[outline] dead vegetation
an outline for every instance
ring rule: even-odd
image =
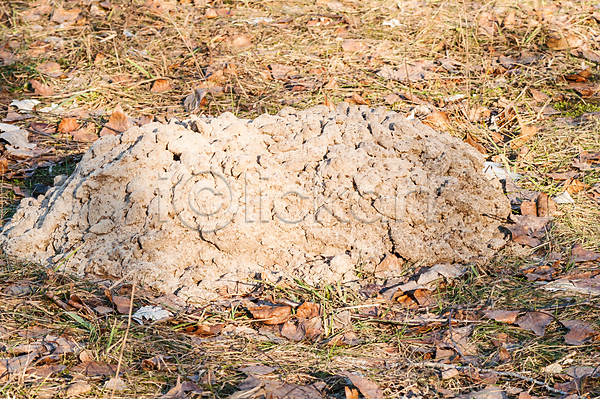
[[[227,111],[249,118],[287,106],[335,105],[343,100],[358,104],[383,105],[455,134],[486,155],[495,174],[514,173],[506,186],[515,211],[509,229],[515,242],[490,265],[470,265],[465,276],[434,274],[438,282],[418,283],[425,270],[387,260],[388,274],[366,274],[356,286],[309,287],[299,280],[295,286],[264,286],[247,298],[226,298],[196,309],[115,281],[87,282],[46,268],[5,260],[0,270],[0,393],[7,397],[218,397],[332,397],[365,398],[394,397],[600,397],[598,301],[600,233],[599,115],[600,8],[592,1],[501,1],[483,4],[467,1],[325,1],[93,1],[4,2],[0,4],[0,97],[2,126],[2,215],[6,221],[21,197],[44,193],[56,175],[70,173],[91,140],[154,120],[164,121],[194,113],[214,115]],[[131,317],[145,305],[149,318],[142,326]]]

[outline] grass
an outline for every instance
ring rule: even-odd
[[[416,104],[403,100],[388,104],[385,95],[409,92],[430,103],[429,110],[416,115],[424,119],[433,108],[448,114],[450,125],[443,128],[462,139],[470,135],[485,149],[487,160],[505,163],[524,176],[522,186],[556,196],[564,190],[564,182],[550,178],[547,173],[573,171],[571,164],[583,150],[600,152],[599,119],[585,115],[600,110],[596,96],[583,99],[561,78],[587,67],[594,75],[589,81],[598,83],[598,64],[548,47],[547,38],[562,24],[563,33],[585,36],[589,50],[599,51],[599,27],[593,1],[565,2],[559,9],[545,3],[508,0],[483,4],[470,1],[339,1],[227,1],[160,3],[173,10],[162,13],[154,2],[118,0],[109,7],[72,2],[61,4],[67,9],[79,7],[86,20],[60,29],[47,13],[34,22],[20,18],[36,4],[22,0],[0,4],[0,48],[18,57],[14,63],[1,66],[0,114],[6,117],[12,99],[37,98],[46,106],[56,102],[73,112],[79,123],[92,123],[97,134],[118,103],[133,118],[148,116],[160,121],[188,117],[180,103],[197,87],[218,87],[196,113],[214,116],[226,111],[247,119],[288,106],[304,108],[330,101],[338,103],[356,92],[374,107],[384,105],[409,116]],[[526,251],[512,245],[488,265],[474,265],[464,278],[442,284],[433,295],[434,305],[407,309],[395,301],[362,296],[355,287],[336,285],[313,287],[299,280],[284,287],[264,284],[257,298],[269,301],[316,302],[322,306],[323,336],[297,343],[275,336],[235,300],[177,312],[172,319],[152,326],[131,324],[122,359],[127,390],[114,392],[114,397],[159,397],[175,385],[178,376],[197,383],[209,397],[224,398],[236,392],[246,375],[237,369],[254,363],[276,368],[272,377],[290,384],[324,383],[324,396],[344,398],[345,370],[361,373],[377,383],[387,397],[442,397],[449,392],[457,395],[483,389],[488,383],[462,370],[457,377],[444,380],[439,370],[422,364],[435,361],[442,338],[452,329],[473,324],[470,340],[477,348],[478,367],[516,373],[547,384],[545,388],[514,376],[500,375],[497,384],[516,398],[520,389],[542,397],[559,395],[547,389],[569,380],[564,374],[546,374],[540,369],[558,361],[564,367],[600,364],[598,338],[578,347],[564,344],[566,329],[557,320],[588,320],[599,330],[599,299],[545,291],[522,275],[521,270],[540,264],[545,249],[564,253],[556,274],[597,272],[598,263],[574,264],[567,261],[572,244],[581,243],[590,250],[600,250],[600,210],[584,191],[573,194],[575,205],[561,205],[544,249]],[[32,336],[38,329],[84,344],[94,362],[117,364],[127,328],[127,316],[114,314],[102,316],[73,308],[63,309],[45,295],[51,291],[63,302],[75,295],[90,303],[112,306],[102,292],[107,286],[7,258],[0,269],[0,358],[8,357],[13,347],[38,340]],[[53,130],[65,115],[37,113],[29,121],[49,129],[30,135],[31,141],[52,151],[33,159],[10,159],[3,177],[1,196],[2,220],[11,218],[21,197],[10,188],[17,185],[30,191],[50,185],[57,174],[69,174],[89,144]],[[26,376],[0,377],[0,397],[62,396],[77,380],[91,383],[87,397],[109,397],[113,394],[103,386],[110,376],[83,376],[77,370],[82,354],[67,353],[47,362],[67,368],[46,379],[31,379]],[[543,309],[554,317],[542,338],[520,327],[482,318],[484,309],[531,311]],[[376,74],[384,66],[406,70],[419,60],[437,62],[425,79],[411,82],[387,80]],[[491,132],[486,118],[471,120],[465,114],[482,106],[499,114],[497,133]],[[536,135],[518,149],[509,144],[521,131],[520,122],[539,127]],[[232,330],[213,336],[200,336],[193,329],[206,324],[223,323]],[[273,80],[269,68],[274,63],[293,67],[297,73],[284,80]],[[58,62],[66,76],[52,79],[41,72],[40,63]],[[36,96],[31,90],[30,79],[37,79],[55,89],[51,97]],[[140,290],[135,300],[136,307],[154,303],[161,294]],[[157,95],[149,91],[157,77],[169,80],[172,90]],[[350,331],[356,335],[357,345],[335,346],[330,342]],[[350,327],[336,329],[333,320],[346,309],[352,313]],[[586,379],[583,395],[600,397],[597,378]],[[598,170],[583,171],[578,179],[591,186],[600,182]],[[4,290],[18,282],[30,287],[32,293],[12,296]],[[150,369],[142,361],[163,355],[168,368]],[[413,323],[404,322],[421,315],[461,321]],[[344,40],[360,41],[365,47],[355,52],[341,50]],[[236,48],[232,41],[241,35],[253,36],[251,46]],[[232,16],[205,17],[210,8],[233,10]],[[455,94],[464,94],[469,102],[462,106],[444,100]],[[546,117],[535,107],[552,106],[561,114]],[[535,101],[529,89],[538,89],[550,97],[544,102]],[[272,18],[272,23],[252,25],[249,21],[258,17]],[[499,56],[510,57],[516,66],[504,69]],[[363,314],[365,304],[377,308],[378,316]],[[509,361],[501,361],[501,346],[511,352]],[[121,284],[116,290],[125,297],[132,287]],[[397,18],[399,27],[384,27],[382,22]],[[366,272],[363,283],[382,283]],[[498,17],[495,27],[486,33],[485,23]],[[452,60],[455,69],[443,69],[443,60]],[[538,58],[531,63],[518,61],[529,54]],[[410,277],[415,268],[403,271]]]

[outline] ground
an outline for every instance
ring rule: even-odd
[[[471,265],[462,277],[439,279],[426,288],[398,290],[399,286],[422,275],[427,269],[388,258],[397,286],[379,275],[366,273],[360,286],[309,286],[300,280],[288,286],[263,285],[248,298],[227,298],[192,310],[159,293],[142,291],[133,283],[82,280],[61,271],[4,258],[0,271],[0,393],[7,397],[193,397],[359,397],[396,397],[578,397],[600,397],[597,366],[600,362],[598,281],[600,240],[600,154],[599,115],[600,9],[593,1],[499,1],[483,4],[467,0],[431,1],[279,1],[40,1],[36,3],[11,1],[0,4],[0,117],[29,132],[25,145],[2,133],[2,218],[6,223],[23,196],[42,194],[58,175],[71,172],[82,154],[99,135],[114,134],[129,125],[187,117],[190,113],[216,115],[228,111],[247,119],[288,106],[335,105],[342,101],[388,107],[463,139],[514,176],[520,188],[530,190],[515,200],[515,224],[507,224],[514,240],[489,264]],[[158,305],[172,312],[168,317],[141,325],[130,317],[145,305]],[[530,227],[542,218],[547,207],[554,219],[540,229]],[[41,101],[32,111],[25,103],[9,104],[26,98]],[[492,385],[504,393],[484,391]]]

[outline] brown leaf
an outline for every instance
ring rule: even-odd
[[[335,110],[335,108],[336,108],[334,103],[330,101],[328,97],[324,93],[324,105],[331,111]]]
[[[534,100],[541,103],[544,103],[550,99],[550,97],[544,93],[538,90],[531,88],[529,88],[529,92],[530,92]]]
[[[561,321],[561,324],[570,330],[565,336],[565,342],[570,345],[582,345],[590,338],[598,334],[593,328],[593,324],[591,323],[579,320],[569,320],[565,321]]]
[[[67,388],[66,393],[66,397],[70,398],[73,397],[84,394],[92,390],[92,386],[86,382],[80,381],[79,382],[75,382],[73,383]]]
[[[292,321],[288,321],[282,326],[280,333],[284,337],[292,341],[300,342],[304,339],[306,334],[305,327],[302,323],[296,323]]]
[[[331,78],[324,86],[324,88],[331,89],[335,89],[339,88],[339,86],[337,81],[335,78]]]
[[[494,321],[510,324],[514,323],[520,311],[515,311],[493,310],[488,310],[483,312],[486,318],[496,320]]]
[[[487,150],[478,142],[468,133],[464,141],[466,143],[470,145],[476,149],[479,152],[485,155],[487,154]]]
[[[90,123],[72,133],[72,139],[76,141],[89,142],[97,140],[99,138],[95,132],[95,128],[94,124]]]
[[[242,49],[248,47],[252,45],[252,36],[244,35],[238,35],[233,38],[232,43],[232,47],[236,48],[237,49]]]
[[[126,297],[113,295],[111,291],[109,290],[104,290],[105,296],[117,307],[117,311],[122,314],[128,314],[129,312],[130,307],[131,303],[129,298]]]
[[[521,128],[521,132],[519,136],[511,141],[511,146],[513,149],[517,149],[524,145],[528,141],[534,136],[535,136],[538,130],[537,126],[525,125],[519,118],[519,123]]]
[[[375,270],[377,274],[377,272],[400,271],[402,268],[402,263],[398,257],[393,254],[389,253],[385,257],[380,264],[376,266]]]
[[[115,107],[112,113],[107,124],[103,127],[99,134],[101,137],[109,135],[116,135],[124,132],[132,126],[129,119],[123,110],[120,104]]]
[[[558,213],[557,206],[553,199],[546,194],[541,192],[537,199],[537,216],[542,217],[550,217],[554,216]]]
[[[343,41],[341,47],[342,45],[342,50],[346,52],[358,52],[364,49],[365,48],[365,44],[364,43],[349,39]]]
[[[426,289],[417,289],[411,294],[412,298],[420,305],[418,306],[425,307],[433,306],[437,303],[436,302],[432,295],[430,291]]]
[[[574,90],[580,95],[584,98],[594,97],[600,90],[600,83],[594,83],[588,82],[584,83],[580,82],[569,82],[569,87]]]
[[[382,390],[378,386],[377,384],[373,382],[368,379],[353,373],[348,372],[344,372],[341,374],[349,378],[353,385],[357,387],[366,399],[383,399],[384,397]]]
[[[573,246],[571,253],[571,257],[570,262],[578,262],[595,261],[600,259],[600,253],[598,253],[586,250],[581,246],[582,245],[578,243]]]
[[[383,97],[384,101],[389,105],[392,105],[400,101],[401,101],[401,97],[396,94],[392,94],[394,93],[390,94],[389,94]]]
[[[166,79],[158,79],[153,82],[151,89],[150,88],[151,93],[158,94],[166,92],[172,89],[171,84],[170,86],[170,81]]]
[[[528,312],[523,316],[519,317],[515,322],[515,324],[526,330],[534,332],[538,336],[544,336],[545,332],[545,327],[549,325],[552,321],[553,317],[545,313],[532,311],[534,312]]]
[[[117,364],[111,364],[101,363],[93,361],[83,362],[80,364],[71,368],[72,371],[83,374],[90,377],[103,377],[114,376],[116,372],[117,368]],[[124,374],[126,370],[122,367],[120,371],[120,375]]]
[[[159,397],[159,399],[183,399],[188,398],[187,392],[192,392],[202,395],[204,392],[198,385],[191,381],[186,381],[182,384],[180,380],[180,376],[178,375],[176,385],[172,388],[165,394]]]
[[[202,323],[192,327],[188,332],[198,335],[205,336],[214,336],[219,334],[225,325],[224,323],[212,324]]]
[[[72,21],[76,20],[79,15],[81,11],[80,9],[76,9],[68,10],[63,9],[61,5],[55,9],[50,21],[61,24],[65,22]]]
[[[574,73],[570,75],[565,75],[564,78],[565,79],[569,81],[576,82],[585,82],[593,76],[589,69],[586,68],[576,73]]]
[[[419,63],[414,65],[410,65],[402,66],[397,69],[394,69],[386,65],[376,74],[385,79],[391,80],[417,82],[427,78],[429,74]]]
[[[205,12],[205,16],[208,20],[209,19],[215,18],[219,16],[216,9],[211,8],[207,8]]]
[[[280,64],[270,64],[269,67],[273,79],[278,80],[283,80],[287,79],[290,75],[293,75],[297,73],[294,67],[282,65]]]
[[[345,386],[345,393],[346,399],[358,399],[359,397],[359,391],[351,388],[347,386]]]
[[[305,302],[299,306],[296,312],[296,317],[303,319],[307,319],[321,316],[322,312],[321,305],[316,303],[310,302]]]
[[[33,79],[29,81],[29,82],[34,90],[35,94],[41,96],[45,97],[54,95],[54,93],[53,89],[49,86],[40,82],[40,81]]]
[[[273,325],[285,323],[289,319],[291,315],[291,306],[271,306],[267,305],[257,306],[252,307],[248,307],[248,309],[256,320],[257,319],[268,325]]]
[[[58,126],[57,130],[58,132],[63,134],[70,133],[76,130],[80,127],[78,122],[76,118],[65,118],[63,119],[62,119]]]
[[[369,105],[369,101],[366,99],[365,99],[357,93],[352,93],[352,95],[346,98],[347,101],[354,104],[359,105]]]
[[[46,62],[37,66],[37,70],[41,73],[49,76],[55,78],[59,77],[63,75],[63,72],[60,65],[58,63],[54,62]]]
[[[572,194],[586,190],[589,186],[585,184],[577,179],[573,179],[571,180],[566,182],[565,185],[566,191],[570,194]]]
[[[429,126],[434,129],[442,131],[451,129],[452,125],[450,119],[446,113],[441,111],[436,110],[427,116],[423,122],[425,125]]]
[[[509,351],[505,348],[501,346],[500,346],[498,355],[501,362],[504,363],[508,362],[512,360],[512,357]]]
[[[523,201],[520,206],[521,214],[524,215],[528,215],[537,216],[537,204],[533,201]]]
[[[21,373],[28,368],[35,359],[39,356],[39,352],[35,351],[30,353],[19,356],[7,358],[0,358],[0,376],[6,373],[11,374],[17,374]]]

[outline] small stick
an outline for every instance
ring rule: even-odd
[[[122,363],[123,356],[126,343],[131,324],[132,316],[132,312],[134,301],[134,296],[137,279],[134,280],[131,293],[127,327],[126,329],[121,348],[115,376],[115,379],[119,379],[119,375]],[[110,398],[113,399],[116,387],[115,385],[112,390]]]
[[[49,291],[45,293],[45,297],[51,300],[61,308],[64,310],[70,310],[68,304],[63,301],[51,291]]]

